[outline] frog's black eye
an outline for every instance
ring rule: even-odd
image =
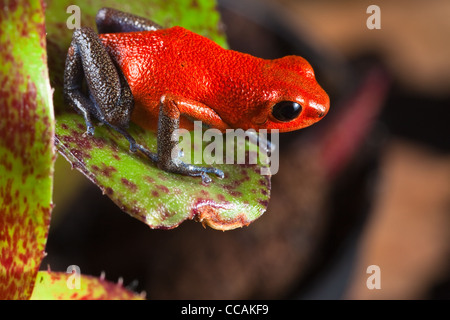
[[[278,120],[284,122],[288,122],[297,118],[301,112],[303,107],[299,104],[295,102],[289,101],[283,101],[278,103],[273,107],[272,111],[272,115]]]

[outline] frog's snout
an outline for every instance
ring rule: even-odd
[[[329,107],[329,101],[325,101],[327,102],[321,103],[311,102],[309,105],[311,109],[310,113],[311,117],[316,119],[316,121],[318,121],[322,119],[328,113]]]

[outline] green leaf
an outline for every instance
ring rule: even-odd
[[[143,300],[145,295],[136,294],[123,287],[121,283],[115,284],[100,278],[84,275],[78,275],[59,272],[39,271],[37,276],[36,283],[33,293],[30,299],[33,300]]]
[[[92,181],[123,210],[153,228],[174,228],[187,219],[195,219],[216,229],[227,230],[247,225],[262,215],[265,211],[269,200],[270,184],[270,176],[264,176],[260,174],[261,165],[214,165],[225,172],[225,179],[221,180],[214,177],[209,185],[202,184],[201,179],[163,172],[141,154],[130,154],[128,142],[120,135],[106,127],[97,127],[93,138],[83,135],[86,129],[83,118],[75,113],[62,101],[62,78],[66,53],[71,40],[72,30],[67,29],[65,22],[70,15],[66,13],[66,9],[71,3],[67,1],[51,1],[47,9],[47,25],[51,80],[55,90],[54,100],[57,112],[56,145],[61,154]],[[96,11],[103,6],[108,6],[149,18],[165,26],[180,25],[209,37],[225,47],[225,40],[222,34],[218,31],[219,15],[215,8],[215,2],[210,0],[172,1],[152,1],[147,6],[131,3],[118,7],[107,1],[94,1],[87,2],[79,1],[82,25],[94,27]],[[145,131],[133,124],[129,131],[136,140],[151,150],[156,150],[156,135],[152,132]],[[196,148],[193,153],[202,154],[202,148]],[[247,145],[238,147],[247,149],[252,148]]]
[[[51,210],[53,164],[55,156],[53,147],[54,123],[52,100],[47,68],[44,15],[41,1],[5,1],[0,12],[0,102],[0,299],[27,299],[31,294],[37,273],[43,257],[48,232]]]

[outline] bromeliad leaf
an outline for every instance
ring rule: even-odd
[[[36,281],[36,286],[30,299],[33,300],[143,300],[145,295],[136,294],[123,287],[122,283],[114,284],[103,279],[85,275],[79,275],[57,272],[39,271]]]
[[[227,230],[247,225],[262,215],[268,204],[270,188],[270,176],[261,175],[260,170],[265,159],[258,164],[252,165],[214,165],[225,172],[225,177],[222,181],[213,177],[213,182],[208,185],[202,184],[201,179],[167,173],[161,170],[139,153],[131,154],[128,150],[128,142],[120,135],[106,127],[97,127],[93,138],[83,135],[86,130],[83,118],[72,111],[64,102],[62,96],[62,78],[66,53],[71,40],[72,31],[61,23],[69,17],[65,10],[71,3],[63,1],[54,1],[49,4],[47,11],[47,25],[51,80],[56,89],[54,98],[57,118],[56,133],[56,146],[61,154],[92,181],[124,211],[141,220],[153,228],[174,228],[187,219],[195,219],[216,229]],[[177,6],[169,5],[167,1],[154,1],[144,8],[130,3],[117,9],[150,18],[165,26],[179,25],[211,38],[220,44],[225,46],[225,39],[218,31],[219,15],[215,8],[215,2],[207,0],[199,1],[178,1]],[[82,25],[94,27],[96,13],[99,8],[109,5],[108,1],[76,2],[80,8]],[[156,137],[155,133],[145,131],[133,124],[129,131],[136,140],[150,150],[156,151]],[[193,151],[198,155],[203,153],[203,148],[198,148]],[[245,145],[239,148],[250,148]]]
[[[42,260],[49,226],[51,210],[53,162],[55,157],[53,144],[54,122],[51,91],[48,77],[46,52],[44,15],[41,1],[7,1],[0,11],[0,90],[0,299],[26,299],[30,297],[38,270]]]
[[[260,176],[260,165],[215,165],[225,172],[225,178],[221,180],[215,179],[208,185],[204,185],[200,178],[196,178],[168,173],[159,169],[146,158],[138,153],[132,154],[128,152],[128,142],[117,133],[105,127],[97,128],[95,137],[85,137],[83,119],[75,114],[64,114],[57,119],[63,122],[56,139],[57,146],[65,157],[99,187],[126,212],[155,228],[174,228],[186,219],[196,219],[216,229],[226,230],[246,225],[258,218],[264,211],[268,203],[270,183],[270,176]],[[156,150],[156,135],[145,131],[133,125],[129,132],[150,149]],[[200,149],[192,151],[201,153]],[[190,149],[187,145],[183,150]]]

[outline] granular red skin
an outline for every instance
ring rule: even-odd
[[[306,60],[295,55],[273,60],[266,60],[242,53],[224,49],[210,40],[181,27],[174,27],[156,31],[125,33],[101,34],[100,37],[110,54],[114,57],[125,76],[132,91],[136,106],[131,119],[142,127],[152,130],[156,130],[160,101],[163,96],[174,100],[182,115],[191,120],[200,120],[223,131],[227,128],[258,129],[278,129],[282,132],[296,130],[310,125],[319,120],[329,111],[329,97],[316,81],[312,68]],[[295,101],[304,108],[298,119],[288,122],[280,122],[271,115],[271,108],[279,101]],[[181,126],[188,126],[187,122],[182,119]]]

